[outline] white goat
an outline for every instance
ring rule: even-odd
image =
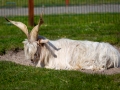
[[[65,39],[61,39],[54,41],[49,40],[41,36],[38,36],[38,33],[40,25],[44,22],[43,21],[42,17],[40,17],[40,20],[37,26],[34,27],[30,34],[28,32],[27,26],[20,22],[17,22],[9,20],[7,18],[5,19],[21,29],[26,35],[28,39],[27,38],[24,42],[23,40],[24,46],[25,56],[30,59],[38,67],[43,67],[53,69],[57,69],[74,70],[84,69],[99,70],[104,70],[113,67],[119,67],[120,65],[120,54],[114,47],[107,43],[103,43],[88,41],[84,41]]]

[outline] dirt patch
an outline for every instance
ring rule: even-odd
[[[24,52],[23,50],[20,50],[16,52],[14,51],[6,51],[8,52],[4,55],[0,56],[0,61],[4,60],[7,61],[11,61],[22,65],[33,66],[33,65],[30,60],[25,59]],[[111,75],[112,74],[120,74],[120,68],[113,68],[106,70],[102,71],[98,71],[86,70],[79,70],[82,72],[94,74],[94,73],[103,74]],[[119,49],[120,51],[120,48]]]
[[[25,57],[24,52],[23,50],[18,50],[20,51],[15,52],[17,51],[7,51],[5,55],[1,55],[0,57],[0,61],[4,60],[5,61],[10,61],[23,65],[27,65],[28,66],[32,65],[33,67],[33,65],[29,59],[28,61]]]

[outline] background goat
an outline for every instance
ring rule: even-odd
[[[7,19],[7,18],[5,19],[21,29],[26,35],[27,36],[27,40],[26,38],[24,42],[23,40],[24,46],[25,56],[33,62],[38,67],[43,67],[53,69],[59,69],[74,70],[85,69],[98,70],[102,70],[107,69],[113,67],[119,67],[120,65],[120,53],[111,45],[107,43],[103,43],[88,41],[84,41],[65,39],[61,39],[54,41],[46,39],[45,37],[39,36],[38,35],[39,28],[43,22],[42,15],[41,15],[39,23],[34,27],[30,33],[28,33],[28,30],[26,25],[20,22],[12,21]]]

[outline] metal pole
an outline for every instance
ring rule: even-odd
[[[29,19],[29,24],[30,26],[34,26],[34,0],[28,0],[28,7]]]
[[[70,5],[69,4],[69,0],[66,0],[66,6]]]

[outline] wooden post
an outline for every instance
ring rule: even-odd
[[[29,19],[29,24],[30,26],[34,26],[34,0],[28,0],[28,7]]]
[[[66,6],[70,5],[69,4],[69,0],[66,0]]]

